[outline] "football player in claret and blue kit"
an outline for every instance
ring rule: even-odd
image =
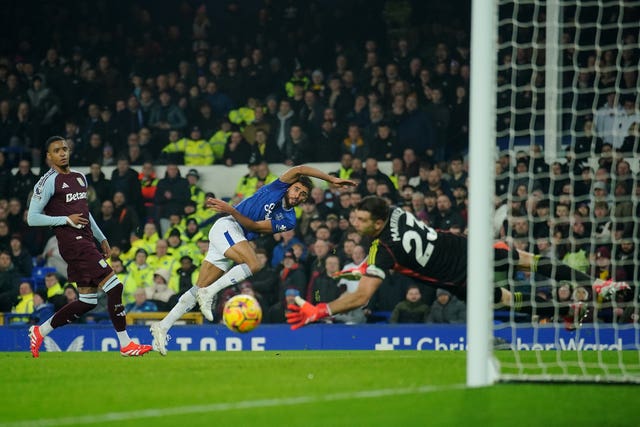
[[[101,287],[107,297],[107,308],[121,347],[120,351],[122,356],[141,356],[153,348],[149,345],[142,345],[132,341],[126,330],[126,315],[122,301],[123,286],[105,259],[110,256],[110,245],[90,213],[87,198],[87,180],[83,174],[69,168],[70,149],[63,137],[53,136],[48,139],[45,146],[47,159],[51,168],[39,181],[34,188],[28,212],[28,225],[33,226],[48,226],[53,227],[61,255],[68,265],[67,275],[69,282],[76,282],[79,293],[79,299],[64,306],[41,325],[29,328],[30,349],[33,357],[39,357],[39,351],[45,337],[54,329],[72,322],[97,306],[97,290]],[[100,244],[102,252],[96,247],[96,239]]]

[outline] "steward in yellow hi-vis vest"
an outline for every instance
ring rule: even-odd
[[[231,134],[232,125],[230,121],[226,118],[222,120],[220,129],[212,135],[208,142],[213,152],[215,164],[216,162],[218,164],[223,163],[225,146]]]
[[[214,155],[213,150],[209,142],[203,139],[202,140],[200,129],[197,127],[193,127],[189,138],[183,138],[164,147],[162,151],[164,153],[169,153],[184,152],[184,164],[189,166],[196,165],[210,165],[214,163]]]

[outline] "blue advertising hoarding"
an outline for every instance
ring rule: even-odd
[[[312,325],[292,332],[287,325],[263,325],[249,334],[237,334],[220,325],[183,325],[173,327],[169,333],[172,337],[168,345],[168,351],[258,351],[281,350],[414,350],[449,351],[466,350],[466,327],[462,325],[426,325],[422,324],[400,325]],[[554,349],[591,351],[596,349],[615,350],[640,349],[639,330],[631,325],[615,328],[610,325],[594,327],[585,325],[574,332],[548,326],[535,328],[529,327],[510,327],[495,330],[495,335],[503,340],[505,344],[519,350],[550,350]],[[43,351],[116,351],[120,347],[111,325],[69,325],[53,331],[45,340]],[[5,326],[0,328],[0,351],[28,351],[27,326]],[[147,326],[137,325],[127,327],[131,337],[145,343],[150,343],[152,339]]]

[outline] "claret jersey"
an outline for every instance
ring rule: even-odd
[[[62,248],[75,243],[80,239],[86,239],[93,242],[94,236],[100,241],[105,240],[104,236],[95,223],[89,212],[87,198],[87,184],[85,176],[79,172],[72,170],[66,174],[61,174],[51,168],[38,182],[35,186],[29,208],[29,224],[36,226],[53,226],[57,238]],[[91,223],[91,227],[76,228],[67,225],[67,216],[81,212]]]
[[[384,280],[387,271],[394,270],[404,275],[428,282],[450,285],[460,285],[466,281],[467,256],[467,237],[444,232],[438,232],[421,221],[412,214],[400,208],[392,208],[390,214],[389,219],[378,238],[373,241],[370,247],[366,275],[378,277]]]

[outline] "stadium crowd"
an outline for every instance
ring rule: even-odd
[[[207,247],[207,233],[216,215],[204,207],[208,189],[199,187],[199,166],[248,164],[249,172],[235,185],[234,204],[277,178],[269,170],[269,164],[295,165],[313,162],[340,162],[334,173],[359,183],[352,192],[317,187],[300,209],[297,229],[255,241],[262,269],[248,281],[226,291],[218,307],[237,291],[256,295],[264,308],[266,322],[284,322],[285,302],[299,294],[314,303],[330,301],[358,283],[332,275],[365,262],[368,245],[351,227],[353,208],[364,195],[376,194],[408,210],[434,228],[464,234],[467,228],[467,173],[469,65],[469,21],[462,2],[343,2],[316,1],[303,6],[294,1],[199,3],[183,1],[161,10],[150,2],[131,2],[118,9],[105,0],[67,5],[46,5],[32,15],[27,3],[11,2],[11,13],[25,18],[11,24],[12,35],[0,54],[0,312],[13,311],[41,321],[51,308],[76,297],[50,231],[27,227],[25,215],[37,175],[48,169],[41,147],[48,135],[61,134],[73,148],[71,166],[88,166],[89,200],[93,215],[114,249],[110,262],[125,287],[127,311],[167,311],[194,282]],[[607,99],[580,99],[599,108],[579,118],[577,137],[567,149],[566,159],[547,165],[540,145],[502,152],[496,163],[496,212],[493,236],[519,248],[553,257],[594,276],[637,283],[639,278],[638,226],[640,182],[625,159],[639,153],[637,100],[625,90],[638,85],[638,71],[626,71],[618,78],[600,79],[600,69],[611,74],[611,67],[595,67],[586,54],[578,82]],[[339,322],[461,322],[464,304],[452,296],[396,274],[388,279],[366,309],[335,317]],[[499,69],[499,82],[510,82],[521,111],[531,111],[524,87],[541,76],[531,76],[532,51],[517,51],[521,67]],[[535,277],[515,275],[519,287],[537,283],[538,296],[548,299],[591,301],[590,291],[563,284],[558,287],[542,286]],[[637,33],[625,36],[624,62],[638,64]],[[529,126],[535,119],[502,113],[497,128]],[[39,289],[34,289],[33,268],[42,265],[56,267]],[[595,314],[610,321],[632,321],[624,306]],[[378,168],[378,161],[391,161],[392,174],[383,174]],[[167,165],[165,177],[156,176],[154,165]],[[498,107],[513,94],[500,90]],[[103,166],[116,166],[109,178],[101,171]],[[177,165],[188,165],[190,171],[183,178]],[[500,52],[503,64],[511,52]]]

